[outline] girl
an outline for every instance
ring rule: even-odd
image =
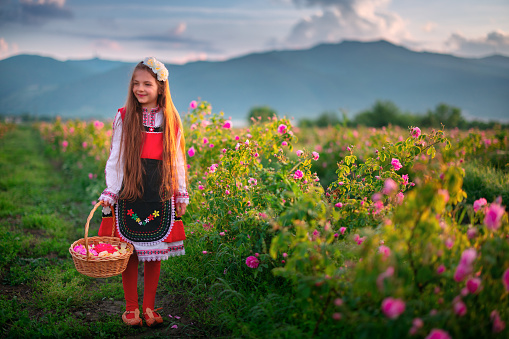
[[[118,110],[114,120],[110,155],[105,167],[106,187],[99,199],[103,207],[103,219],[99,232],[100,236],[111,236],[111,227],[115,227],[115,236],[134,245],[136,251],[131,255],[126,269],[122,274],[122,279],[126,303],[126,311],[122,316],[124,323],[133,326],[142,326],[140,315],[137,290],[138,261],[144,262],[144,291],[142,312],[148,326],[160,325],[164,320],[154,309],[155,297],[160,271],[161,260],[165,260],[169,257],[185,254],[183,243],[185,237],[183,225],[180,216],[185,213],[189,199],[186,189],[186,176],[185,145],[181,120],[171,98],[168,81],[168,71],[162,63],[151,57],[136,65],[131,78],[126,106]],[[115,208],[116,223],[114,226],[111,208]]]

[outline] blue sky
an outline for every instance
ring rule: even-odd
[[[307,48],[322,42],[336,43],[345,40],[370,41],[384,39],[411,49],[447,53],[467,57],[479,57],[497,53],[509,56],[509,0],[260,0],[166,0],[139,1],[63,0],[0,0],[0,59],[23,53],[44,55],[62,60],[98,57],[111,60],[138,61],[151,54],[166,62],[181,63],[198,60],[223,60],[250,53],[278,49]]]

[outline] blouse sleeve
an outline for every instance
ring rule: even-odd
[[[114,120],[110,150],[110,154],[106,164],[105,170],[106,188],[102,193],[98,200],[107,202],[112,205],[118,201],[118,195],[122,185],[123,177],[124,163],[123,158],[120,160],[120,149],[122,130],[122,121],[120,112],[118,112]]]
[[[175,201],[178,203],[182,203],[189,204],[189,197],[186,186],[186,180],[184,160],[184,156],[181,149],[178,143],[177,152],[177,157],[176,161],[178,180],[178,190],[175,194]],[[180,132],[178,135],[178,139],[180,142]]]

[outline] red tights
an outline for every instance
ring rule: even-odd
[[[137,308],[139,308],[138,299],[137,283],[138,279],[138,265],[139,261],[136,253],[133,253],[130,258],[125,271],[122,274],[122,279],[126,304],[126,311],[133,311]],[[160,274],[161,261],[148,261],[144,263],[144,291],[142,312],[144,312],[147,307],[153,310],[154,308],[156,292]],[[128,315],[135,316],[132,313]]]

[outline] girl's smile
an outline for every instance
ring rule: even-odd
[[[159,88],[158,84],[156,80],[148,71],[144,70],[138,70],[134,72],[133,81],[133,93],[143,108],[151,109],[157,106],[157,101],[159,93]]]

